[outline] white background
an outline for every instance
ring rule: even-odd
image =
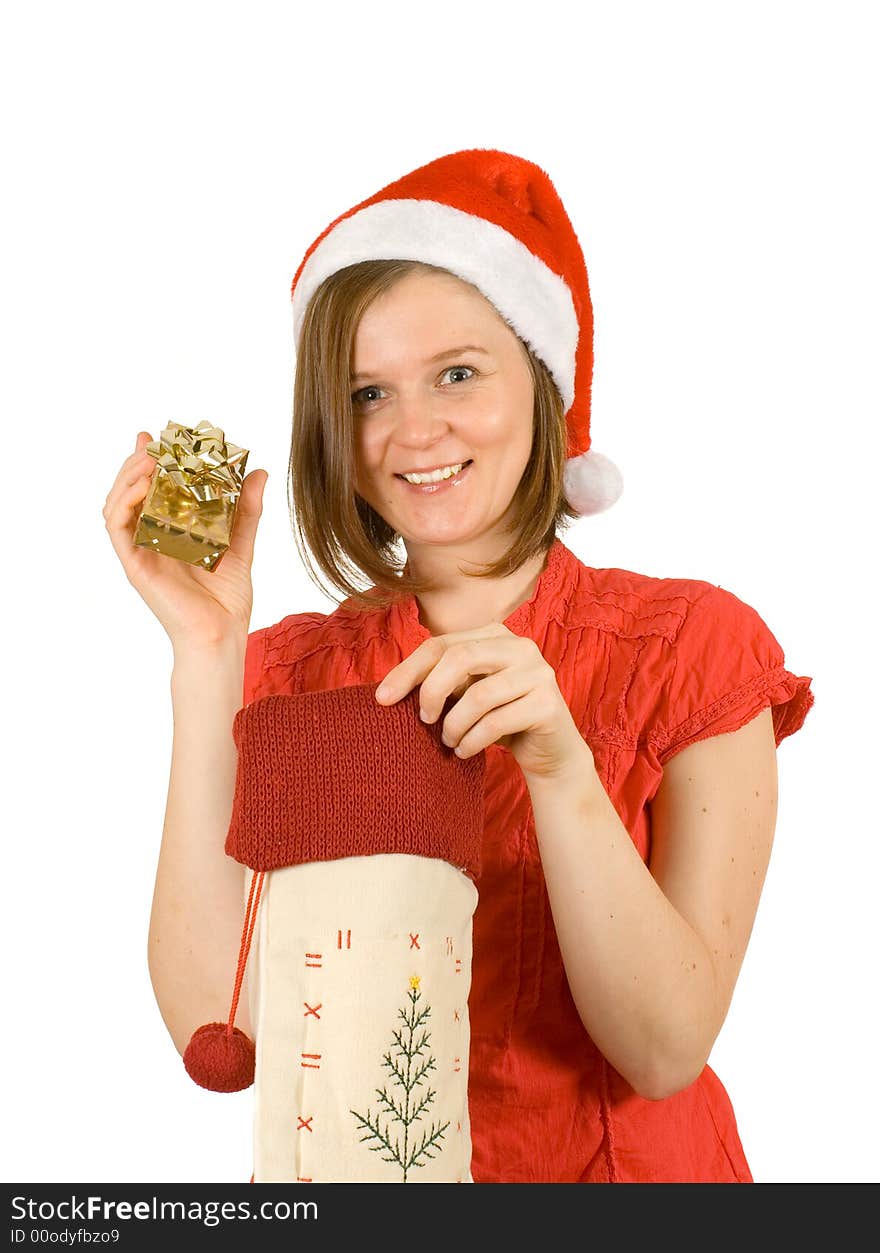
[[[103,528],[102,503],[139,430],[211,417],[270,474],[254,569],[254,628],[307,609],[333,609],[302,571],[289,525],[285,490],[294,361],[288,287],[305,249],[335,216],[415,166],[462,147],[499,147],[536,161],[552,175],[587,256],[596,319],[592,443],[622,467],[626,492],[608,513],[579,521],[564,540],[586,563],[717,582],[756,608],[782,643],[790,670],[812,676],[816,702],[802,731],[779,746],[780,812],[769,874],[731,1010],[710,1060],[729,1092],[756,1181],[864,1181],[878,1178],[877,999],[876,513],[878,292],[875,5],[851,3],[468,3],[150,3],[7,4],[0,32],[2,159],[3,550],[7,572],[5,634],[4,1106],[0,1175],[10,1181],[249,1181],[252,1093],[213,1095],[191,1083],[164,1027],[147,975],[147,931],[171,757],[170,642],[125,578]]]

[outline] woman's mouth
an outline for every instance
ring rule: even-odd
[[[468,476],[470,467],[473,463],[473,458],[465,462],[453,473],[449,475],[449,469],[455,470],[455,466],[450,467],[442,472],[447,476],[436,479],[432,476],[417,476],[430,481],[414,483],[409,482],[404,476],[399,474],[395,476],[406,490],[424,495],[432,495],[460,485]]]

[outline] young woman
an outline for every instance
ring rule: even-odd
[[[469,1100],[475,1182],[752,1181],[728,1095],[707,1061],[726,1016],[754,921],[770,853],[777,810],[776,746],[800,727],[813,701],[809,679],[788,672],[780,644],[754,609],[712,582],[587,567],[562,543],[558,532],[574,517],[610,507],[621,493],[620,473],[589,446],[592,310],[581,248],[550,178],[530,161],[490,149],[443,156],[389,185],[335,220],[309,248],[292,283],[297,360],[290,476],[298,545],[314,578],[316,565],[346,598],[333,613],[299,613],[250,633],[252,556],[266,474],[257,469],[243,481],[232,545],[212,574],[131,546],[132,530],[153,470],[141,432],[106,501],[105,524],[129,579],[164,625],[173,643],[174,741],[169,796],[150,930],[150,965],[157,1001],[181,1053],[196,1025],[223,1015],[241,937],[242,867],[222,852],[237,767],[229,727],[243,700],[381,681],[375,699],[392,704],[416,688],[425,720],[442,718],[443,739],[463,757],[486,753],[485,824],[473,942]],[[252,1035],[243,993],[237,1024]]]

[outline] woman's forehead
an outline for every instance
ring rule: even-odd
[[[374,300],[364,312],[355,334],[352,353],[353,379],[387,367],[391,362],[418,367],[434,364],[444,352],[469,347],[488,352],[498,351],[505,337],[515,334],[493,305],[473,286],[448,275],[449,281],[438,285],[435,275],[408,275]],[[420,283],[409,283],[410,278],[424,281]]]

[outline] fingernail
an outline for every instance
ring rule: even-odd
[[[386,697],[388,693],[388,689],[381,684],[376,688],[375,695],[377,699],[382,699]]]
[[[428,721],[429,717],[426,710],[420,708],[420,717],[422,721]]]

